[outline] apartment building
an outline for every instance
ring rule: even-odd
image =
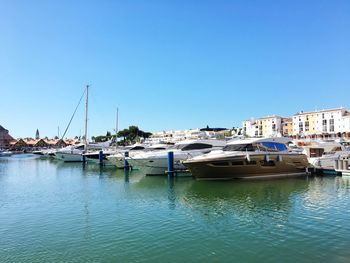
[[[288,118],[287,118],[275,115],[271,115],[273,116],[270,116],[254,119],[255,118],[248,120],[243,121],[243,134],[250,137],[270,137],[275,136],[284,135],[285,132],[289,133],[290,131],[290,125],[285,127],[287,128],[284,130],[282,125],[286,123],[284,122],[292,121]]]
[[[329,109],[307,112],[302,111],[298,113],[293,115],[293,136],[298,137],[322,138],[333,137],[349,137],[350,131],[350,113],[344,108],[337,108],[333,109]]]

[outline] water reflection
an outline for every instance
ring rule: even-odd
[[[173,177],[168,177],[168,198],[169,204],[168,202],[169,209],[174,210],[176,207],[176,195],[174,185],[175,187],[175,178]]]
[[[19,262],[91,261],[122,262],[139,262],[144,259],[150,262],[161,262],[167,258],[177,262],[186,261],[227,262],[236,257],[246,262],[278,262],[282,258],[290,262],[309,262],[320,261],[335,262],[333,255],[343,258],[345,263],[348,258],[349,226],[350,180],[346,178],[336,177],[327,178],[317,177],[263,181],[239,181],[213,182],[197,181],[191,178],[170,178],[166,176],[148,177],[136,170],[126,173],[122,170],[90,164],[84,166],[80,163],[65,163],[47,160],[0,160],[0,226],[1,240],[0,259],[14,258]],[[17,254],[24,257],[16,259]]]
[[[211,182],[196,181],[190,186],[181,201],[184,205],[206,217],[223,217],[228,215],[247,220],[252,220],[256,217],[266,216],[273,219],[282,220],[287,220],[289,211],[294,204],[293,200],[295,196],[299,195],[307,190],[308,183],[306,179],[286,179],[284,180],[254,181]]]

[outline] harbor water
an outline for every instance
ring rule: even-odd
[[[122,170],[90,164],[84,166],[80,163],[66,163],[41,159],[32,155],[22,155],[0,158],[0,262],[223,262],[350,262],[350,179],[343,177],[307,177],[292,179],[249,181],[197,181],[189,177],[169,179],[165,176],[147,177],[137,170],[125,174]]]

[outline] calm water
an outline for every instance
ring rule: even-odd
[[[350,262],[350,179],[338,177],[326,177],[259,181],[205,182],[184,178],[169,180],[165,177],[146,177],[139,171],[130,172],[126,178],[122,171],[109,168],[101,168],[93,165],[67,164],[46,160],[39,160],[32,156],[19,155],[0,159],[0,262]]]

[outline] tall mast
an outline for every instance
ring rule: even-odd
[[[84,141],[85,145],[85,151],[87,151],[87,143],[88,145],[87,137],[87,133],[88,117],[88,97],[89,89],[89,85],[87,85],[86,88],[86,101],[85,116],[85,137]]]
[[[118,146],[118,141],[117,137],[118,131],[118,118],[119,110],[117,107],[116,118],[116,130],[115,128],[116,132],[116,149]]]

